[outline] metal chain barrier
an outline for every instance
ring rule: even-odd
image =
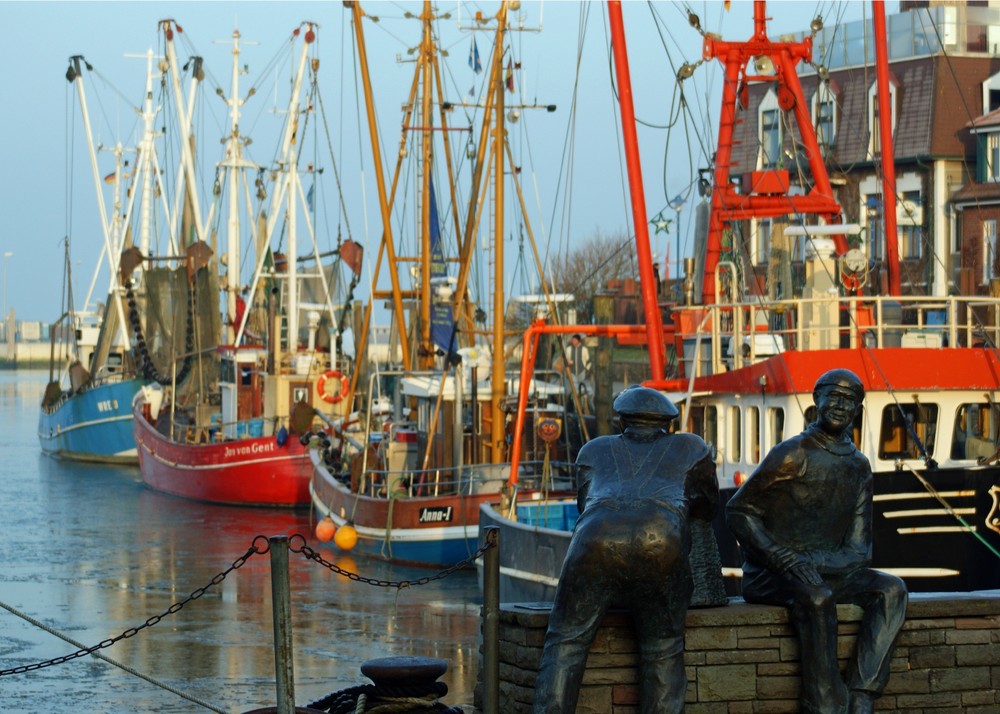
[[[241,567],[253,556],[267,554],[270,549],[269,538],[259,534],[253,540],[248,550],[223,571],[216,575],[204,586],[193,591],[184,599],[174,603],[161,614],[150,617],[142,624],[128,629],[115,637],[106,639],[93,646],[79,649],[73,653],[41,662],[0,670],[0,677],[24,673],[67,662],[84,656],[91,655],[120,641],[134,636],[143,630],[157,624],[166,617],[177,613],[189,603],[202,597],[211,588],[222,583],[229,574]],[[343,569],[324,558],[308,544],[301,534],[296,533],[288,537],[289,552],[302,554],[305,558],[353,581],[375,586],[402,590],[410,587],[423,585],[449,576],[458,571],[472,567],[475,561],[496,543],[489,540],[474,553],[465,559],[438,572],[418,579],[393,581],[366,577]],[[10,611],[34,623],[38,622],[7,607]]]
[[[405,580],[395,581],[370,578],[345,570],[325,559],[305,542],[305,538],[300,534],[296,533],[289,537],[288,546],[291,553],[301,553],[307,560],[311,560],[328,569],[353,581],[380,587],[393,588],[400,590],[410,587],[424,585],[433,581],[445,578],[460,570],[473,567],[475,560],[493,545],[488,543],[463,560],[442,570],[435,574],[412,580]],[[301,541],[301,545],[296,544]]]
[[[143,624],[126,630],[116,637],[106,639],[94,646],[77,650],[73,653],[41,662],[0,670],[0,677],[13,674],[20,674],[67,662],[96,652],[109,647],[120,641],[134,636],[142,630],[159,623],[163,618],[178,612],[191,601],[201,598],[210,588],[221,583],[230,573],[244,565],[252,556],[269,553],[269,540],[263,536],[256,536],[249,549],[226,569],[218,574],[206,585],[195,590],[183,600],[173,603],[164,613],[150,617]]]

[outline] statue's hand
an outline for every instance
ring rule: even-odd
[[[771,563],[773,568],[779,572],[790,576],[807,584],[818,585],[824,581],[816,568],[808,557],[792,549],[785,547],[776,548],[771,554]]]
[[[819,585],[823,583],[823,579],[813,565],[804,560],[789,569],[788,574],[804,583],[811,585]]]

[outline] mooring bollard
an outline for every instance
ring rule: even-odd
[[[288,572],[288,536],[273,536],[269,538],[270,548],[273,629],[274,637],[277,710],[276,714],[295,714],[293,656],[290,592]]]
[[[500,606],[499,583],[499,529],[495,527],[484,528],[484,545],[491,545],[484,551],[483,584],[483,609],[484,695],[483,710],[484,714],[499,714],[499,616]]]

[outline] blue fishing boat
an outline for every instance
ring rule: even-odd
[[[137,455],[133,433],[132,400],[144,382],[135,371],[126,324],[126,312],[122,290],[117,286],[118,260],[124,245],[132,240],[131,217],[149,214],[136,208],[142,201],[123,201],[139,188],[147,201],[160,174],[155,170],[154,121],[157,111],[152,102],[153,55],[148,54],[145,105],[139,110],[145,125],[142,147],[135,165],[130,166],[121,143],[110,149],[114,157],[114,171],[106,174],[99,170],[96,147],[92,134],[84,86],[84,73],[93,67],[81,56],[73,56],[65,76],[78,94],[100,219],[104,247],[82,309],[76,309],[73,300],[69,237],[65,240],[64,311],[51,327],[49,381],[43,396],[38,424],[38,436],[42,451],[50,455],[84,461],[137,464]],[[102,304],[92,300],[94,287],[102,277],[111,284]],[[135,229],[143,241],[149,239],[148,220]],[[111,209],[106,209],[105,192],[109,193]],[[155,185],[161,194],[163,186]]]
[[[53,391],[56,399],[50,403],[43,402],[38,431],[41,448],[46,454],[75,460],[131,464],[137,463],[136,448],[133,434],[132,399],[142,384],[141,380],[120,373],[108,375],[97,380],[90,379],[76,389],[63,390]],[[79,373],[84,367],[76,362],[69,373]]]

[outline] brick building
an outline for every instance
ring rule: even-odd
[[[1000,215],[1000,46],[1000,2],[933,3],[901,1],[901,12],[887,18],[887,25],[901,283],[903,294],[987,293],[1000,268],[996,253],[996,228]],[[863,232],[852,240],[865,251],[869,267],[868,289],[881,288],[886,277],[880,142],[878,134],[878,100],[871,24],[860,21],[822,28],[813,35],[813,67],[801,66],[800,78],[821,151],[846,222],[861,224]],[[750,171],[786,168],[794,179],[790,193],[804,193],[809,185],[808,161],[791,112],[782,111],[775,83],[753,81],[747,89],[735,134],[733,179],[747,185]],[[801,284],[804,243],[783,237],[783,229],[790,221],[745,221],[737,235],[746,269],[763,278],[769,271],[790,270],[793,293]],[[772,253],[788,254],[790,266],[776,266]],[[800,39],[808,32],[771,39],[777,41]]]

